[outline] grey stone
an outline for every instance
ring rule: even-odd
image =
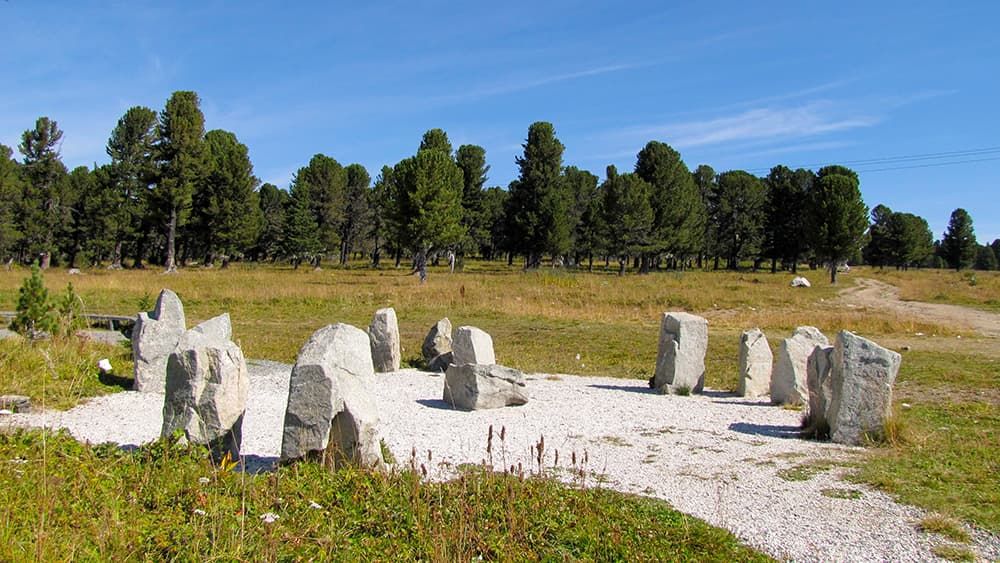
[[[24,339],[21,335],[14,331],[6,328],[0,328],[0,341],[10,339],[15,340]]]
[[[163,393],[165,389],[166,367],[169,356],[175,349],[179,340],[186,330],[186,323],[182,303],[176,294],[165,288],[159,295],[154,310],[148,313],[143,312],[139,314],[132,332],[132,343],[134,362],[134,387],[135,391]]]
[[[170,354],[167,364],[161,436],[169,436],[177,430],[183,430],[186,438],[190,442],[209,446],[215,459],[222,459],[227,453],[233,461],[239,459],[242,436],[242,424],[250,382],[245,359],[239,346],[227,339],[216,338],[217,334],[200,331],[196,328],[182,334],[175,351]]]
[[[816,346],[829,346],[829,341],[817,328],[809,326],[797,327],[791,338],[784,339],[779,347],[778,355],[771,378],[770,395],[772,404],[808,405],[807,366],[808,359]]]
[[[30,397],[21,395],[0,395],[0,409],[10,411],[14,413],[27,413],[31,412],[31,401]]]
[[[816,346],[807,361],[808,409],[806,413],[806,434],[811,437],[818,438],[825,438],[829,436],[829,426],[828,417],[829,401],[832,393],[830,376],[832,365],[834,348],[830,346]]]
[[[191,330],[200,334],[214,341],[227,341],[232,340],[231,318],[227,312],[220,315],[207,320],[196,326]]]
[[[515,369],[498,365],[468,364],[458,365],[452,364],[448,369],[445,376],[443,399],[454,407],[465,410],[475,410],[522,405],[528,402],[529,397],[523,373]]]
[[[454,363],[454,355],[451,351],[438,355],[428,362],[428,371],[438,374],[443,373],[448,369],[448,367]]]
[[[891,415],[892,390],[901,362],[900,354],[882,347],[872,341],[842,330],[838,335],[832,355],[832,368],[830,372],[830,398],[828,403],[827,414],[830,430],[830,437],[833,442],[850,445],[863,445],[867,439],[881,439],[884,435],[885,425]]]
[[[768,394],[770,389],[770,380],[772,371],[773,355],[765,335],[758,327],[744,332],[741,336],[739,350],[739,369],[740,376],[737,394],[749,398],[757,398]]]
[[[452,344],[454,356],[453,362],[458,365],[469,364],[479,364],[488,365],[495,364],[496,360],[491,336],[479,328],[471,326],[461,326],[455,332],[454,339]]]
[[[76,331],[76,336],[84,340],[109,345],[118,345],[128,341],[128,338],[124,336],[121,332],[112,330],[90,329]]]
[[[302,459],[313,459],[332,469],[352,465],[381,469],[385,468],[378,428],[378,415],[374,399],[366,388],[366,379],[374,376],[369,336],[363,331],[346,323],[327,326],[315,332],[301,349],[291,374],[283,432],[280,460],[287,462]]]
[[[808,279],[804,277],[799,276],[794,278],[790,283],[791,287],[804,287],[808,288],[812,286]]]
[[[394,309],[390,307],[377,310],[373,317],[369,330],[371,351],[375,372],[390,372],[400,370],[401,356],[400,338],[397,317]]]
[[[705,365],[704,361],[708,342],[708,327],[706,319],[692,314],[680,312],[669,312],[663,314],[660,333],[657,361],[652,387],[661,393],[691,392],[698,393],[702,391],[704,384]]]
[[[424,340],[421,350],[424,360],[429,362],[438,356],[452,351],[452,324],[448,318],[443,318],[436,323],[431,328]]]

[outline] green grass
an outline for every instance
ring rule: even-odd
[[[19,339],[0,340],[0,394],[14,394],[30,396],[34,408],[66,409],[74,406],[86,398],[116,392],[132,386],[132,371],[131,348],[86,342],[75,338],[66,338],[32,343]],[[107,376],[100,375],[96,363],[103,358],[109,358],[114,369],[114,374]]]
[[[939,534],[957,542],[968,543],[971,539],[968,533],[962,528],[960,523],[951,518],[938,515],[929,515],[921,520],[918,526],[924,532]]]
[[[675,511],[665,502],[600,489],[568,487],[549,479],[514,476],[474,469],[447,483],[427,483],[411,472],[385,475],[348,470],[331,473],[312,463],[302,463],[257,476],[215,469],[203,449],[181,449],[164,440],[128,453],[113,447],[81,445],[65,435],[34,431],[0,435],[0,544],[4,545],[4,557],[16,560],[132,560],[136,559],[225,560],[403,560],[470,561],[480,556],[487,560],[662,560],[765,561],[769,558],[740,545],[731,534]],[[262,519],[267,513],[277,517],[270,523]]]

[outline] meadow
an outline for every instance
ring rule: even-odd
[[[299,346],[320,326],[340,321],[366,328],[376,308],[394,306],[399,319],[405,363],[417,364],[422,337],[437,319],[448,316],[455,326],[473,324],[492,334],[499,362],[530,372],[596,375],[647,379],[652,373],[662,312],[683,309],[707,317],[711,328],[705,385],[731,391],[737,383],[737,348],[740,331],[757,326],[766,332],[773,348],[798,325],[814,325],[831,337],[846,328],[902,352],[903,362],[895,392],[895,440],[869,449],[853,478],[883,489],[904,501],[1000,534],[1000,343],[957,326],[844,304],[837,294],[865,276],[898,286],[903,298],[952,303],[994,312],[1000,299],[1000,276],[990,273],[853,269],[834,287],[822,271],[802,271],[814,284],[808,289],[789,288],[790,275],[765,272],[659,272],[644,276],[545,269],[529,273],[500,263],[472,263],[459,273],[433,267],[424,285],[404,269],[330,268],[319,270],[233,264],[228,270],[189,268],[168,276],[157,270],[133,271],[85,270],[84,275],[47,271],[46,285],[57,292],[71,281],[90,312],[131,315],[151,307],[161,287],[170,287],[183,299],[189,325],[227,311],[233,318],[234,336],[248,357],[293,362]],[[472,474],[459,483],[417,486],[420,508],[401,525],[411,530],[405,554],[438,560],[492,553],[492,558],[636,558],[643,520],[656,510],[692,539],[672,548],[679,557],[703,558],[699,545],[714,545],[721,559],[748,558],[731,537],[653,502],[592,489],[555,486],[543,480]],[[96,481],[132,480],[139,471],[150,488],[161,480],[178,485],[177,502],[211,497],[223,505],[252,498],[264,503],[297,495],[338,497],[342,508],[357,487],[375,492],[404,487],[380,477],[300,477],[310,469],[282,470],[267,476],[224,475],[189,455],[165,465],[161,454],[100,452],[54,437],[45,460],[36,433],[0,436],[0,454],[5,459],[21,457],[37,464],[54,463],[52,474],[72,473],[55,479],[47,494],[67,494]],[[103,353],[128,370],[128,350],[57,341],[34,345],[0,342],[0,392],[29,394],[38,402],[43,389],[50,407],[66,408],[86,397],[127,388],[128,381],[97,381],[92,360]],[[239,557],[247,546],[270,549],[276,559],[290,554],[271,544],[278,529],[292,535],[291,528],[255,525],[252,535],[239,518],[224,517],[197,533],[227,540],[224,558]],[[509,557],[485,548],[512,529],[496,522],[525,501],[511,491],[532,492],[540,524],[525,522],[520,529],[533,547]],[[102,484],[106,492],[85,502],[92,508],[110,502],[107,524],[144,526],[135,505],[180,519],[166,501],[129,500]],[[320,555],[318,540],[378,551],[362,515],[339,514],[353,529],[338,536],[320,525],[298,540]],[[33,513],[44,485],[21,486],[8,465],[0,473],[5,482],[0,520],[14,523],[19,510]],[[55,530],[78,534],[57,519],[48,521],[51,544],[41,546],[25,522],[7,530],[6,544],[66,557],[69,543],[54,540]],[[191,521],[151,534],[149,546],[130,553],[85,542],[92,555],[170,555],[163,533],[188,533]],[[13,310],[25,269],[0,273],[0,309]],[[620,552],[595,552],[564,538],[575,525],[592,537],[605,537]],[[485,507],[470,509],[461,499],[470,486],[494,491]],[[215,497],[184,484],[202,473],[225,485]],[[560,520],[559,505],[579,502],[579,520]],[[445,537],[426,530],[459,523],[468,534]],[[620,518],[640,528],[640,533],[605,527]],[[444,542],[446,553],[430,549],[435,542]],[[612,509],[624,513],[604,519],[600,515]],[[451,504],[440,500],[453,494],[460,497]],[[186,553],[206,555],[201,548]]]

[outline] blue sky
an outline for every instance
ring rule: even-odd
[[[1000,238],[997,180],[1000,175],[1000,35],[993,30],[1000,17],[1000,2],[629,2],[424,2],[372,3],[296,2],[112,2],[5,0],[0,2],[0,69],[0,142],[16,148],[21,133],[43,114],[57,120],[65,133],[61,154],[68,167],[107,162],[104,147],[112,127],[128,107],[141,104],[159,110],[174,90],[195,90],[201,97],[207,128],[232,130],[249,148],[257,176],[283,187],[314,153],[326,153],[344,164],[361,162],[372,175],[414,152],[425,129],[446,129],[455,147],[468,142],[485,146],[491,167],[489,185],[505,185],[516,176],[515,159],[532,121],[551,121],[566,148],[565,161],[601,175],[608,164],[631,170],[638,150],[649,140],[661,140],[677,148],[691,169],[704,162],[718,170],[743,169],[762,175],[774,164],[805,165],[846,162],[860,172],[865,203],[923,215],[939,238],[954,207],[970,211],[980,243]],[[957,152],[949,158],[877,159]]]

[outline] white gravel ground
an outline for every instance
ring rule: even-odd
[[[544,436],[544,467],[550,472],[559,455],[557,475],[564,479],[581,481],[571,469],[574,452],[578,468],[585,464],[585,484],[665,499],[680,510],[732,531],[745,542],[779,559],[802,561],[933,561],[932,547],[948,540],[918,531],[916,524],[924,515],[921,510],[896,503],[885,494],[841,479],[860,449],[795,439],[800,413],[709,391],[700,396],[662,396],[650,393],[643,381],[573,376],[529,376],[530,402],[525,406],[473,412],[452,411],[441,399],[442,378],[411,370],[377,375],[370,386],[378,400],[383,437],[400,462],[409,463],[412,451],[433,478],[446,478],[457,464],[486,462],[489,426],[494,428],[492,462],[499,468],[520,465],[527,472],[538,471],[533,446]],[[124,392],[94,399],[70,411],[5,416],[0,424],[64,427],[79,440],[139,445],[159,436],[163,396]],[[242,450],[251,469],[268,468],[279,452],[290,365],[256,361],[250,365],[251,383]],[[985,532],[970,530],[974,538],[972,549],[984,560],[1000,559],[1000,539]],[[786,480],[779,472],[819,460],[833,463],[807,480]],[[843,499],[823,495],[823,489],[858,490],[861,498]]]

